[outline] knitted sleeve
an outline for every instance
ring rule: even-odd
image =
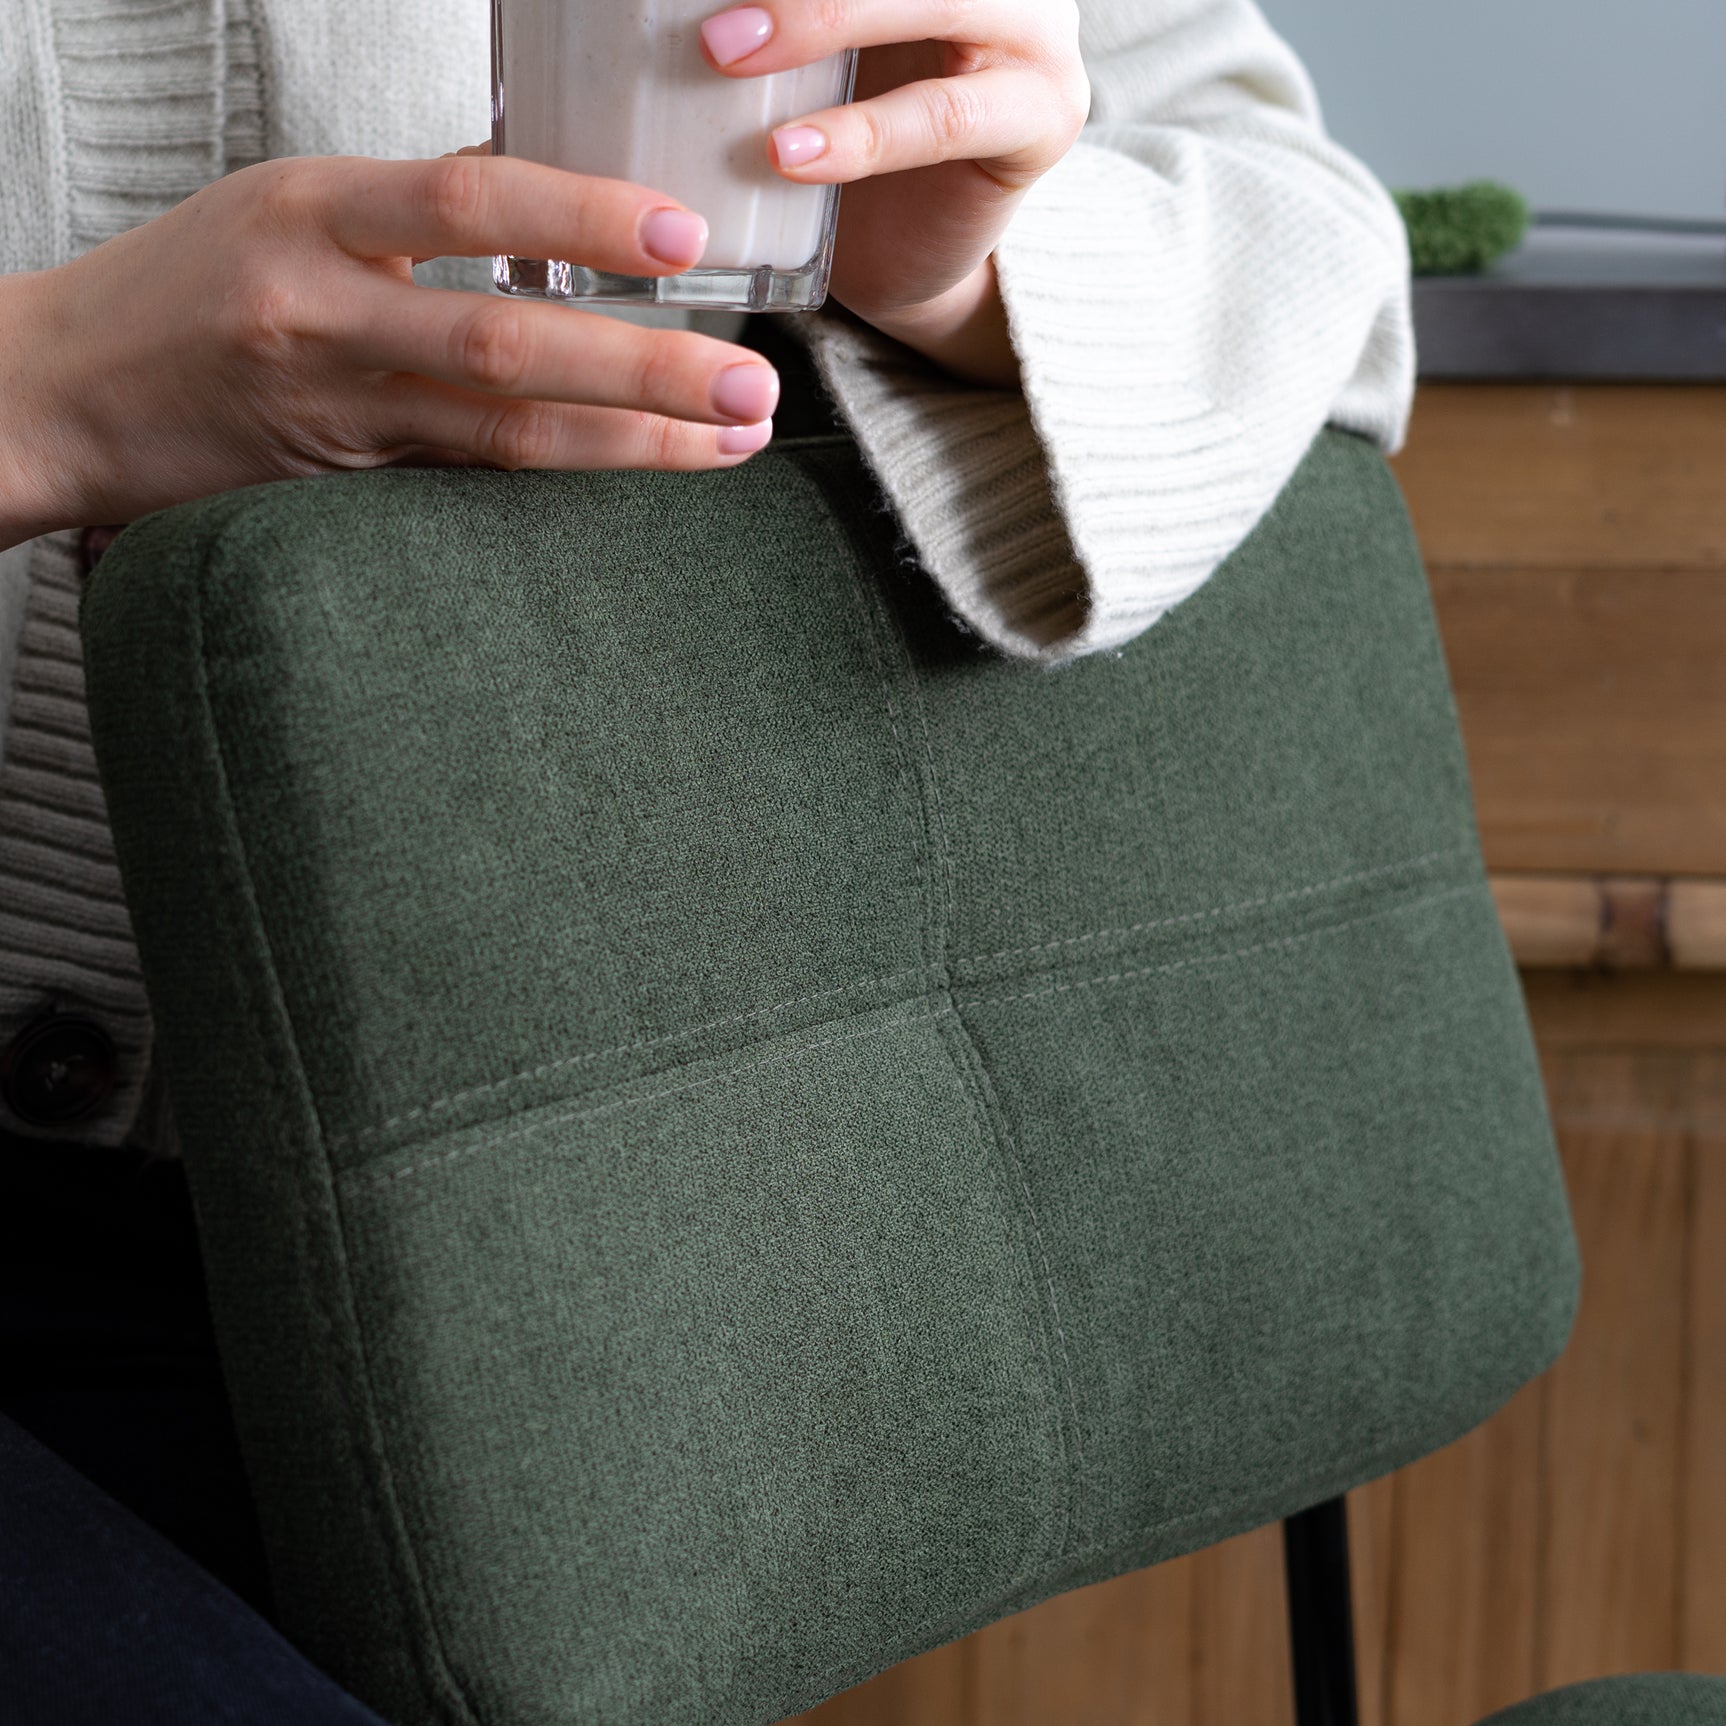
[[[853,319],[820,317],[808,332],[825,380],[851,422],[921,557],[961,620],[1002,651],[1048,663],[1122,645],[1196,590],[1253,529],[1327,421],[1398,448],[1412,397],[1414,372],[1406,239],[1393,203],[1364,167],[1325,137],[1312,88],[1299,62],[1250,0],[1082,0],[1082,43],[1094,101],[1080,144],[1030,192],[995,254],[1024,394],[967,387]]]
[[[36,0],[0,6],[0,161],[5,173],[5,191],[0,196],[0,274],[40,269],[61,261],[67,252],[64,144],[58,127],[53,48],[45,12]]]

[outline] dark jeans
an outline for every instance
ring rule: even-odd
[[[179,1166],[127,1153],[39,1145],[0,1136],[0,1716],[14,1726],[382,1726],[376,1717],[309,1665],[271,1628],[261,1551],[210,1331],[189,1198]]]

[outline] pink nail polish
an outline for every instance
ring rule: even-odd
[[[773,131],[772,137],[777,164],[781,167],[797,167],[819,158],[826,152],[829,140],[818,128],[806,126],[789,126]]]
[[[717,435],[718,452],[724,455],[742,455],[751,454],[763,448],[772,438],[773,426],[770,418],[756,424],[720,428]]]
[[[698,260],[706,248],[709,227],[703,218],[693,212],[662,208],[647,215],[642,222],[640,232],[642,247],[652,257],[661,262],[687,268]]]
[[[720,66],[728,66],[754,52],[769,41],[774,31],[774,22],[770,13],[760,7],[744,6],[726,10],[707,19],[700,27],[701,37],[714,62]]]
[[[768,365],[746,363],[728,367],[718,373],[710,389],[710,402],[717,413],[750,426],[768,419],[776,406],[779,393],[779,379]]]

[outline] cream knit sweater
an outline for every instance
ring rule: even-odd
[[[963,386],[895,344],[837,317],[807,319],[804,333],[927,569],[960,619],[998,649],[1046,664],[1122,645],[1199,587],[1257,523],[1327,420],[1396,447],[1413,393],[1406,246],[1395,208],[1364,168],[1325,138],[1309,80],[1250,0],[1080,0],[1094,107],[1081,143],[1026,199],[996,256],[1024,394]],[[49,268],[160,212],[219,174],[265,156],[324,153],[431,156],[487,135],[487,0],[6,0],[0,7],[0,271]],[[67,1135],[116,1143],[136,1127],[148,1068],[149,1024],[83,716],[72,536],[55,535],[0,561],[0,1044],[44,1007],[85,1012],[106,1025],[121,1054],[121,1085],[107,1114]]]

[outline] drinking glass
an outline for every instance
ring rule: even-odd
[[[575,261],[498,256],[493,279],[504,293],[561,301],[659,304],[758,311],[815,309],[826,297],[840,187],[796,184],[780,177],[768,159],[767,134],[791,119],[850,100],[855,71],[854,49],[802,68],[737,80],[712,70],[700,53],[699,23],[716,9],[714,0],[492,0],[493,150],[586,174],[628,180],[668,194],[708,220],[710,241],[698,266],[669,278],[635,277],[595,271]]]

